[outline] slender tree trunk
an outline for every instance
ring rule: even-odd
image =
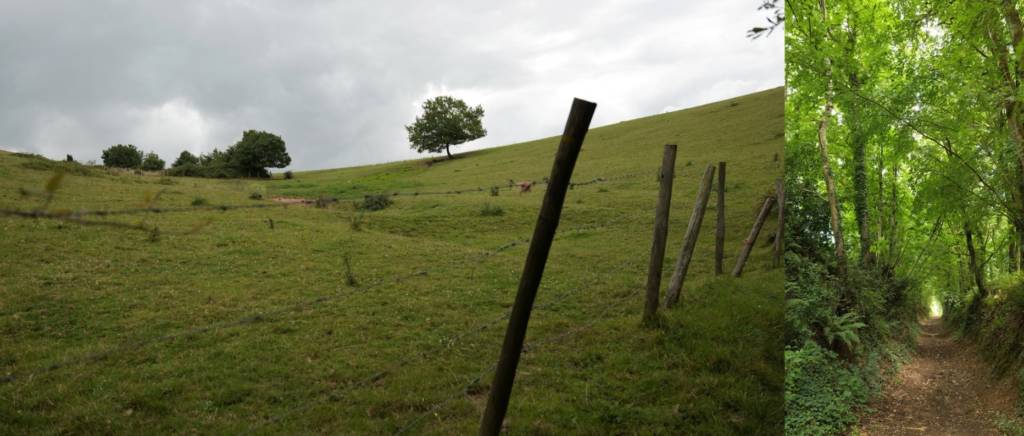
[[[861,108],[859,102],[854,101],[844,106],[844,113],[849,134],[849,142],[852,149],[852,177],[854,192],[854,209],[860,245],[860,264],[865,265],[870,265],[874,263],[873,255],[871,249],[873,240],[870,223],[868,200],[868,185],[866,163],[867,136],[861,121]],[[857,40],[855,27],[851,26],[847,32],[846,52],[848,57],[846,62],[851,70],[848,74],[849,84],[851,91],[856,94],[860,91],[861,83],[853,53],[856,49]]]
[[[1016,235],[1011,226],[1009,231],[1010,233],[1009,237],[1008,256],[1008,272],[1012,273],[1017,271],[1017,252]]]
[[[828,124],[832,114],[834,93],[833,87],[831,58],[825,57],[825,72],[827,85],[825,106],[818,124],[818,137],[819,149],[822,161],[823,173],[826,185],[831,216],[831,227],[835,243],[835,252],[838,269],[841,275],[845,275],[846,265],[845,247],[835,183],[829,159],[827,135]],[[824,23],[827,25],[827,12],[825,0],[818,0]]]
[[[965,239],[968,255],[969,268],[979,292],[979,294],[982,298],[986,297],[988,293],[985,285],[984,272],[979,264],[973,241],[973,233],[969,224],[965,223],[964,226],[964,231]]]
[[[448,159],[453,159],[453,157],[450,151],[450,145],[446,145],[445,148],[445,149]]]

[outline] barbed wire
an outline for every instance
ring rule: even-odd
[[[282,202],[271,204],[225,205],[203,205],[172,207],[155,207],[151,206],[113,210],[76,210],[66,209],[48,210],[49,201],[43,207],[31,210],[0,208],[0,217],[12,217],[38,219],[52,219],[86,225],[106,226],[134,230],[153,231],[154,226],[146,226],[141,224],[121,223],[109,221],[87,220],[86,217],[104,217],[143,214],[162,214],[185,213],[201,211],[225,211],[251,209],[284,208],[298,204],[312,204],[323,205],[347,201],[357,201],[372,195],[399,196],[446,195],[458,195],[476,192],[487,192],[481,188],[444,191],[431,191],[395,192],[380,194],[379,191],[371,193],[367,192],[358,197],[343,198],[331,197],[323,197],[316,199],[303,199],[296,203]],[[571,187],[591,185],[637,177],[637,173],[612,177],[600,177],[583,182],[571,183]]]

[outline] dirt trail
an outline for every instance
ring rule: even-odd
[[[901,368],[897,377],[886,388],[881,398],[871,405],[876,412],[862,419],[858,435],[1000,435],[995,426],[995,417],[999,414],[1013,417],[1016,397],[1010,376],[994,381],[990,368],[965,341],[954,340],[939,318],[923,321],[917,349],[912,361]]]

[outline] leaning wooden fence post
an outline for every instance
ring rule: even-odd
[[[695,205],[689,221],[680,255],[675,265],[675,269],[666,291],[666,307],[672,307],[678,302],[683,284],[685,279],[702,223],[709,197],[715,170],[714,165],[708,165],[706,169],[699,188]]]
[[[674,165],[677,148],[676,144],[665,144],[664,149],[663,160],[660,175],[660,187],[655,219],[654,231],[647,282],[645,306],[643,316],[643,323],[648,326],[656,323],[665,250],[674,174]]]
[[[756,219],[750,234],[744,241],[739,254],[737,258],[737,262],[732,272],[732,277],[739,277],[761,229],[767,217],[776,201],[774,197],[767,197]]]
[[[479,435],[498,435],[504,419],[531,312],[553,239],[559,222],[561,211],[573,170],[597,104],[575,98],[557,151],[546,191],[536,224],[507,328],[499,359],[491,385],[488,401],[480,425]]]
[[[784,221],[785,199],[784,187],[782,179],[777,179],[776,183],[777,217],[778,225],[775,237],[774,246],[774,266],[778,267],[782,265],[782,256],[785,248],[784,243]]]
[[[717,214],[716,227],[715,266],[715,275],[719,275],[723,273],[724,244],[725,236],[725,198],[726,162],[718,162],[718,169],[717,197],[716,210]]]

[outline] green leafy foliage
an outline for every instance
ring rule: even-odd
[[[356,209],[366,211],[377,211],[385,209],[391,206],[393,202],[389,196],[385,194],[376,194],[372,195],[366,195],[362,201],[356,203]]]
[[[248,130],[243,133],[243,138],[225,152],[228,163],[240,174],[247,177],[270,178],[267,168],[279,168],[286,167],[291,163],[291,159],[286,150],[285,143],[279,136],[265,131]]]
[[[856,406],[868,400],[870,391],[868,385],[862,376],[834,353],[809,340],[798,348],[787,348],[785,355],[786,366],[785,397],[786,414],[785,427],[785,435],[824,435],[841,433],[857,419]]]
[[[285,143],[279,136],[263,131],[249,130],[244,132],[241,140],[223,152],[217,149],[197,157],[186,151],[182,152],[175,164],[167,171],[167,175],[178,176],[216,178],[237,178],[242,177],[269,178],[270,174],[267,168],[281,168],[290,164],[291,160],[286,150]]]
[[[181,166],[186,165],[199,165],[200,162],[198,157],[197,157],[188,151],[182,151],[172,165],[172,168]]]
[[[102,152],[102,159],[105,166],[112,167],[133,169],[138,168],[142,165],[143,157],[143,152],[131,144],[118,144],[108,148]]]
[[[423,113],[417,117],[413,124],[406,126],[411,147],[418,152],[438,152],[445,151],[451,159],[450,147],[484,137],[487,133],[482,124],[484,113],[482,106],[470,107],[462,100],[449,96],[438,96],[424,102],[422,106]]]
[[[165,161],[159,158],[159,156],[155,153],[151,152],[146,154],[141,164],[141,169],[148,171],[160,171],[164,169],[165,165]]]

